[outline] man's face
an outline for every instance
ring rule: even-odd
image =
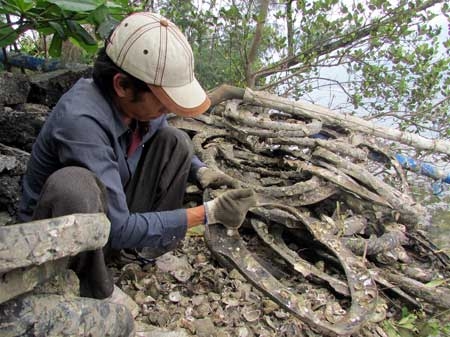
[[[134,93],[130,93],[130,95],[125,96],[118,99],[119,106],[121,111],[127,119],[128,118],[135,119],[139,121],[149,121],[157,118],[164,114],[168,113],[168,111],[165,107],[154,94],[150,91],[148,91],[139,93],[138,98],[135,97]]]
[[[133,119],[140,121],[149,121],[157,118],[164,114],[168,113],[167,109],[154,94],[150,90],[146,91],[142,91],[136,94],[135,90],[128,85],[125,85],[124,79],[122,74],[118,74],[113,78],[116,95],[114,101],[127,123]]]

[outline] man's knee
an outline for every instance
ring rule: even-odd
[[[187,133],[174,127],[166,127],[159,130],[155,136],[161,141],[171,144],[171,141],[176,146],[188,153],[192,155],[194,151],[192,142]]]
[[[103,185],[93,173],[86,169],[81,167],[65,167],[53,173],[47,180],[43,188],[38,205],[44,208],[51,208],[53,212],[52,216],[58,216],[76,213],[106,212],[106,192]]]

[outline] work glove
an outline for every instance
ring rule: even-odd
[[[208,188],[206,187],[218,188],[224,185],[230,187],[235,188],[239,187],[237,183],[234,179],[227,175],[221,172],[205,167],[201,167],[197,172],[196,176],[198,181],[203,189]]]
[[[206,225],[211,224],[220,223],[230,229],[238,229],[242,224],[249,209],[257,205],[257,200],[256,195],[252,189],[236,189],[234,190],[229,190],[218,197],[205,203]]]

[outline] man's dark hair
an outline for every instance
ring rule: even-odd
[[[146,83],[140,80],[124,71],[116,65],[114,63],[106,53],[105,47],[98,51],[98,53],[93,70],[93,80],[104,96],[112,99],[115,95],[113,84],[113,77],[118,73],[124,74],[121,84],[124,88],[131,88],[134,94],[133,99],[134,102],[139,101],[142,93],[150,90]]]

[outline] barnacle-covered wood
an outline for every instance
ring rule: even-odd
[[[346,246],[356,254],[362,256],[363,254],[370,255],[375,255],[384,251],[389,251],[406,243],[401,241],[404,237],[404,234],[397,232],[393,232],[391,233],[383,233],[380,237],[374,236],[366,239],[359,237],[348,237],[342,239]]]
[[[412,146],[418,149],[435,151],[450,154],[450,142],[445,140],[438,140],[428,139],[412,133],[404,132],[391,128],[383,127],[354,116],[347,114],[339,114],[327,108],[305,102],[294,101],[264,92],[259,92],[253,91],[247,88],[243,98],[243,102],[269,108],[277,109],[289,113],[304,117],[312,118],[316,118],[329,125],[335,125],[383,138],[397,141],[403,144]]]
[[[330,151],[319,147],[313,152],[313,157],[320,157],[332,163],[338,169],[357,180],[362,184],[375,191],[386,198],[388,203],[395,209],[398,210],[405,223],[413,225],[421,221],[423,210],[419,205],[414,202],[411,197],[399,191],[371,174],[363,167],[355,164],[338,156]]]
[[[110,230],[110,224],[105,214],[101,213],[94,214],[78,214],[8,226],[0,227],[0,275],[14,269],[35,265],[39,265],[45,262],[59,259],[66,256],[73,256],[83,251],[91,250],[103,247],[106,243],[108,239]]]
[[[227,105],[224,116],[228,117],[243,126],[256,127],[259,129],[269,129],[266,131],[260,130],[259,133],[254,129],[241,128],[246,134],[254,134],[267,137],[281,136],[282,137],[302,137],[316,134],[321,131],[322,123],[317,120],[313,120],[308,124],[297,120],[293,120],[289,122],[272,121],[266,116],[259,116],[255,117],[251,112],[242,109],[238,109],[238,101],[230,101]]]
[[[424,210],[411,196],[405,173],[386,145],[373,135],[386,139],[394,139],[421,149],[437,145],[437,150],[446,153],[448,144],[438,141],[431,144],[407,133],[398,134],[382,128],[374,131],[374,125],[352,116],[342,115],[318,106],[290,101],[273,95],[240,90],[226,85],[214,93],[214,102],[223,102],[211,108],[210,113],[191,120],[173,119],[173,123],[192,135],[196,153],[208,166],[229,175],[238,186],[251,188],[257,193],[258,207],[251,209],[238,235],[227,236],[226,231],[219,226],[210,226],[205,235],[207,245],[219,261],[238,270],[265,294],[316,331],[326,335],[387,336],[379,322],[385,320],[387,311],[396,312],[403,306],[422,309],[431,312],[450,307],[449,298],[450,259],[446,254],[435,247],[419,229],[424,218]],[[325,308],[312,294],[318,291],[328,294]],[[274,255],[265,257],[272,267],[266,270],[260,263],[269,250]],[[431,281],[438,282],[437,288],[426,284]],[[281,278],[287,271],[290,281]],[[340,315],[331,317],[330,310]],[[297,280],[297,286],[292,286],[292,280]],[[213,196],[220,191],[210,191]]]
[[[416,280],[410,278],[403,275],[398,274],[391,271],[383,272],[383,275],[387,280],[396,285],[405,291],[419,298],[421,298],[430,303],[442,308],[450,308],[450,291],[447,287],[433,286],[428,286]]]
[[[348,297],[350,295],[348,285],[344,282],[338,279],[336,279],[320,270],[316,267],[300,257],[286,245],[285,241],[282,238],[282,232],[279,227],[273,229],[268,227],[264,222],[253,219],[251,221],[253,227],[258,235],[262,238],[264,242],[272,247],[276,253],[280,255],[284,259],[291,264],[293,269],[301,273],[306,278],[310,278],[314,277],[318,279],[326,282],[337,292]]]
[[[328,335],[347,335],[355,332],[359,330],[360,326],[368,320],[368,315],[374,308],[376,302],[375,298],[371,298],[371,302],[370,306],[361,306],[365,302],[352,301],[352,306],[344,317],[339,321],[332,325],[315,313],[310,303],[305,296],[293,292],[274,277],[264,268],[258,262],[246,248],[241,239],[228,236],[225,229],[213,224],[207,228],[205,235],[208,244],[212,252],[218,256],[218,258],[230,263],[236,268],[258,288],[264,292],[285,309],[292,313],[321,333]]]

